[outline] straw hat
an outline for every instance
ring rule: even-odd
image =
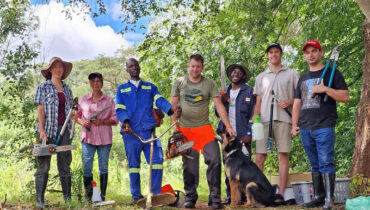
[[[72,63],[64,61],[61,58],[57,57],[53,57],[50,61],[48,66],[45,68],[41,70],[42,75],[46,78],[50,71],[50,67],[52,66],[54,62],[59,61],[61,61],[63,63],[64,69],[63,74],[61,80],[63,80],[68,77],[72,69]]]
[[[228,67],[227,68],[227,72],[226,72],[229,79],[231,81],[230,77],[232,72],[235,68],[236,67],[240,67],[244,72],[244,77],[242,79],[243,83],[244,83],[248,82],[251,76],[251,74],[249,70],[243,65],[241,64],[233,64]]]

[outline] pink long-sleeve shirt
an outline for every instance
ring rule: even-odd
[[[116,115],[115,108],[115,104],[112,98],[108,96],[103,94],[99,100],[95,101],[93,100],[92,93],[88,93],[90,94],[85,95],[79,99],[78,112],[78,117],[83,119],[88,120],[106,107],[111,107],[96,118],[102,120],[107,120],[109,119],[114,121],[116,126],[118,123],[118,119]],[[112,144],[112,125],[104,125],[96,126],[92,124],[89,132],[85,127],[82,127],[81,138],[84,142],[89,144],[96,145],[107,145]]]

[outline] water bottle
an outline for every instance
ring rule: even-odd
[[[264,130],[263,125],[260,121],[259,115],[257,114],[256,114],[252,127],[252,140],[256,141],[259,140],[263,140],[264,138]]]

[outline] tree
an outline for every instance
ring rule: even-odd
[[[0,0],[0,65],[1,81],[6,80],[1,87],[1,92],[4,97],[8,97],[11,101],[19,103],[14,103],[10,106],[2,106],[0,110],[0,119],[7,119],[7,125],[22,128],[23,132],[19,135],[17,140],[29,140],[32,138],[33,134],[34,119],[30,119],[31,113],[33,110],[32,99],[27,93],[30,87],[33,83],[33,79],[30,75],[30,71],[35,67],[31,63],[37,55],[34,49],[36,45],[30,41],[37,26],[37,20],[30,12],[30,4],[28,0]],[[14,118],[8,118],[9,114],[13,114]]]
[[[362,89],[361,96],[357,111],[356,118],[356,143],[355,148],[353,154],[353,162],[351,172],[352,175],[361,174],[365,177],[370,178],[370,116],[370,50],[370,2],[366,0],[356,0],[358,4],[365,16],[365,19],[363,25],[363,34],[365,50],[365,57],[363,61],[363,76]]]

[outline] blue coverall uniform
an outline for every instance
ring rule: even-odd
[[[145,139],[150,139],[153,128],[156,127],[156,120],[153,111],[153,104],[164,112],[170,115],[170,110],[172,106],[159,92],[157,87],[153,83],[142,81],[141,79],[137,88],[130,82],[120,85],[117,90],[116,101],[116,113],[119,120],[122,124],[125,120],[129,120],[130,125],[132,130]],[[130,189],[133,199],[143,197],[140,190],[140,159],[141,151],[143,151],[148,164],[150,159],[150,144],[144,144],[134,135],[121,131],[122,137],[123,137],[126,154],[128,161],[130,184]],[[153,194],[157,194],[161,193],[162,171],[163,156],[161,143],[158,139],[154,143],[152,169],[152,184],[151,188]]]

